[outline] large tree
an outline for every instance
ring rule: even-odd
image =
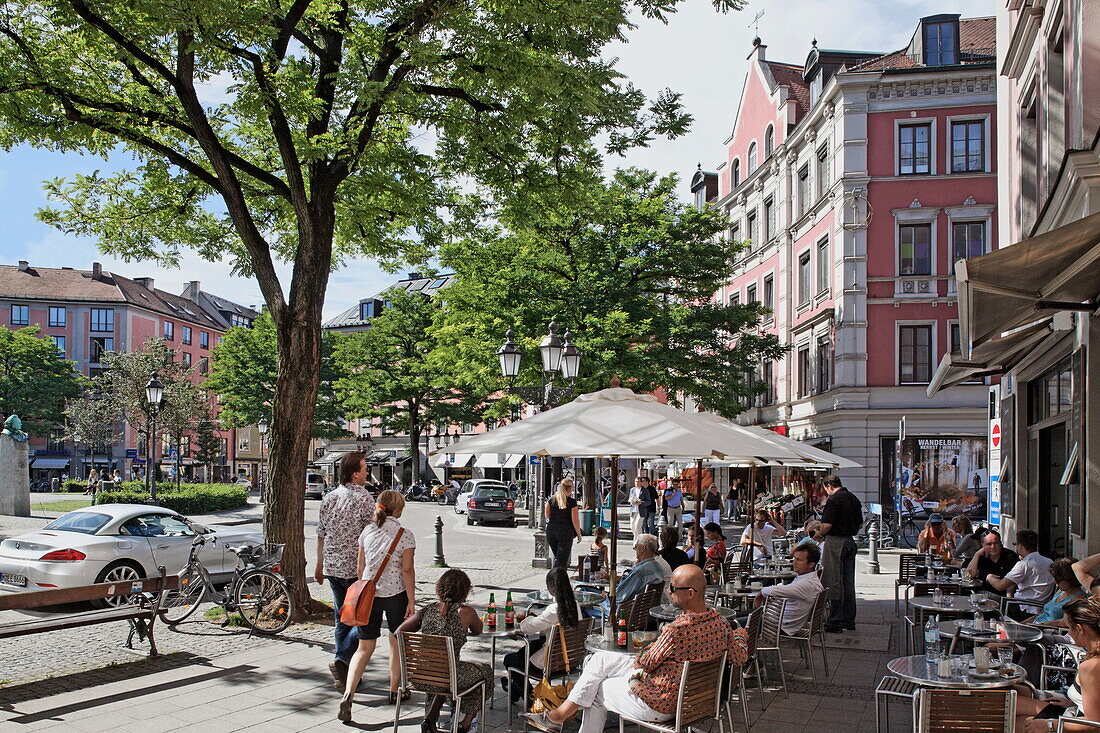
[[[641,392],[663,389],[674,404],[685,395],[724,415],[735,416],[762,387],[749,377],[763,360],[778,358],[783,352],[775,337],[757,330],[765,310],[759,303],[732,304],[713,297],[728,279],[745,243],[724,241],[717,235],[729,227],[726,217],[715,210],[682,203],[676,194],[677,178],[629,168],[603,180],[597,175],[568,189],[534,192],[496,215],[497,229],[475,226],[472,235],[445,248],[441,259],[459,275],[446,292],[448,321],[438,334],[452,349],[450,360],[480,375],[486,387],[501,384],[495,350],[510,327],[528,356],[522,381],[537,382],[537,345],[551,320],[557,320],[560,332],[568,329],[584,354],[578,387],[583,390],[605,388],[614,375]]]
[[[235,271],[255,277],[277,329],[279,359],[271,426],[273,491],[265,508],[265,530],[272,541],[287,544],[283,561],[303,610],[310,604],[304,580],[304,473],[320,369],[322,307],[331,269],[351,255],[405,257],[425,255],[440,238],[455,176],[505,192],[544,163],[573,160],[588,140],[601,134],[615,152],[685,130],[690,121],[673,93],[663,94],[651,103],[599,55],[608,42],[623,40],[632,10],[658,18],[674,11],[679,0],[501,0],[497,2],[442,0],[234,0],[129,0],[5,0],[0,20],[0,142],[104,154],[121,148],[134,157],[134,167],[114,175],[93,174],[49,185],[58,207],[42,215],[65,232],[96,236],[103,250],[121,257],[175,263],[185,247],[214,262],[229,258]],[[276,270],[279,261],[292,263],[289,283]],[[721,11],[740,5],[740,0],[711,0]]]
[[[351,417],[380,417],[385,426],[408,433],[409,438],[413,483],[420,479],[420,438],[428,426],[480,422],[479,411],[485,396],[472,389],[464,371],[449,359],[450,349],[437,337],[437,326],[441,316],[441,301],[419,292],[410,293],[398,288],[385,293],[386,308],[371,320],[368,331],[337,337],[335,359],[344,375],[336,383],[337,394]]]
[[[65,402],[82,394],[81,378],[74,370],[74,364],[59,354],[58,349],[48,338],[41,338],[37,325],[16,330],[0,328],[0,409],[4,416],[18,414],[27,432],[41,436],[48,435],[52,428],[63,422]]]

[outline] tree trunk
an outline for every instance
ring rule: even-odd
[[[417,484],[420,480],[420,450],[419,439],[421,435],[421,425],[419,417],[419,411],[412,405],[410,405],[409,417],[407,430],[409,435],[410,443],[410,453],[411,475],[410,485]]]
[[[581,465],[583,480],[583,498],[582,505],[584,509],[592,509],[596,507],[597,485],[599,479],[596,464],[596,459],[581,459]]]

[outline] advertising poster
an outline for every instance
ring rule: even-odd
[[[973,519],[986,519],[989,485],[988,456],[988,439],[984,436],[927,436],[913,435],[901,440],[900,451],[901,474],[899,483],[895,475],[897,461],[883,461],[883,469],[889,474],[883,484],[885,493],[882,504],[895,507],[894,486],[901,486],[901,513],[918,521],[925,519],[931,514],[938,512],[948,521],[959,514],[964,514]],[[896,439],[890,441],[890,456],[895,455]]]

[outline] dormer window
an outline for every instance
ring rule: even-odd
[[[951,16],[945,17],[940,16],[932,18],[924,19],[922,23],[923,60],[925,65],[932,66],[953,65],[959,63],[958,22],[957,16]]]
[[[757,167],[757,146],[755,142],[750,144],[748,151],[748,165],[747,174],[750,176]]]

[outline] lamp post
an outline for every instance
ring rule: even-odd
[[[368,433],[360,433],[355,437],[356,449],[358,452],[363,453],[368,460],[373,449],[374,442],[372,436]],[[367,461],[368,473],[368,478],[373,480],[373,477],[369,461]]]
[[[260,437],[261,445],[261,460],[259,480],[259,497],[260,503],[265,503],[266,477],[267,473],[266,448],[266,435],[269,429],[269,424],[266,418],[261,418],[257,426]]]
[[[148,503],[154,505],[158,504],[156,493],[156,484],[154,472],[155,452],[155,442],[157,434],[156,422],[157,416],[163,397],[164,388],[160,382],[158,374],[155,370],[145,388],[150,420],[148,438],[146,479],[148,492],[150,497]]]
[[[497,352],[502,374],[507,381],[507,391],[542,411],[548,410],[572,397],[575,391],[574,385],[580,369],[581,352],[572,342],[570,332],[566,331],[563,338],[557,334],[557,322],[551,321],[548,327],[549,331],[538,346],[542,363],[539,385],[517,386],[515,382],[520,370],[523,352],[514,341],[514,330],[508,329],[505,340]],[[538,510],[550,488],[545,478],[545,471],[539,471],[541,478],[536,500],[529,508],[529,526],[535,526],[535,556],[532,563],[534,567],[549,568],[551,564],[545,533],[545,516]],[[553,457],[555,467],[559,466],[560,457]],[[553,476],[561,472],[554,471]]]

